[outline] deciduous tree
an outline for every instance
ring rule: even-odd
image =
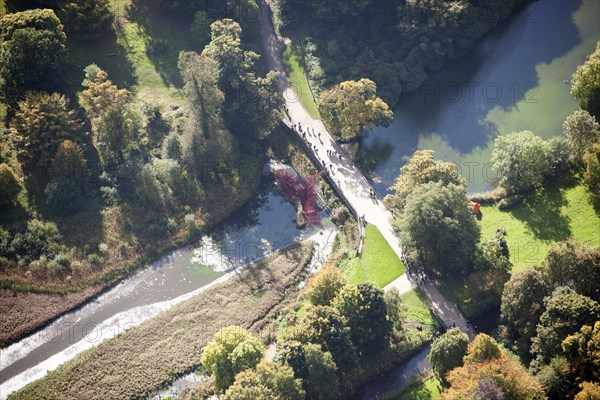
[[[529,131],[522,131],[496,137],[493,153],[491,160],[492,164],[492,170],[497,176],[498,185],[512,191],[517,192],[541,186],[544,178],[550,171],[550,165],[547,157],[549,149],[548,143],[538,136]]]
[[[292,368],[288,366],[278,364],[268,360],[264,360],[257,364],[255,369],[249,369],[241,372],[235,377],[235,381],[227,390],[222,400],[304,400],[305,394],[300,380],[295,378]]]
[[[27,91],[36,90],[53,90],[61,80],[64,66],[66,53],[65,46],[66,37],[63,31],[63,26],[52,10],[46,9],[37,9],[7,14],[0,20],[0,94],[9,104],[14,105]]]
[[[236,375],[245,370],[253,368],[258,364],[263,357],[265,350],[259,341],[243,328],[236,326],[230,326],[220,330],[207,345],[202,354],[201,361],[204,368],[212,374],[215,378],[216,387],[220,390],[225,390],[232,384]]]
[[[479,240],[480,229],[471,211],[467,209],[467,199],[464,187],[452,184],[446,185],[442,182],[431,182],[420,186],[408,197],[401,220],[401,241],[425,266],[443,274],[449,274],[457,272],[467,275],[472,269],[472,259],[476,244]]]
[[[579,103],[582,109],[587,110],[589,113],[597,118],[600,118],[600,42],[598,42],[596,50],[583,65],[579,66],[573,75],[571,93]]]
[[[14,117],[11,121],[11,128],[17,138],[17,142],[20,158],[26,171],[31,172],[35,170],[45,173],[50,165],[52,159],[57,153],[59,144],[65,140],[70,140],[76,137],[79,126],[73,111],[69,109],[67,99],[62,95],[56,93],[50,94],[42,92],[29,92],[24,100],[19,103]]]
[[[393,113],[385,102],[376,95],[377,89],[376,85],[373,81],[364,78],[357,81],[346,81],[321,94],[319,104],[321,116],[334,135],[344,140],[352,140],[361,134],[363,129],[371,129],[378,125],[389,126],[393,118]]]
[[[0,166],[0,207],[13,206],[17,202],[18,196],[21,191],[23,187],[20,181],[15,174],[11,167],[7,163],[2,163]]]
[[[333,300],[344,286],[346,282],[345,277],[337,267],[329,265],[324,268],[315,276],[311,278],[308,282],[306,291],[308,298],[313,305],[321,305],[326,306],[330,305]]]
[[[586,110],[577,110],[568,116],[563,125],[563,131],[570,149],[572,158],[575,160],[581,160],[584,153],[587,151],[591,150],[592,146],[600,140],[600,126],[593,116],[591,116]]]
[[[412,156],[409,162],[400,169],[400,174],[396,180],[395,184],[389,188],[393,193],[385,197],[386,203],[393,207],[400,213],[405,206],[407,197],[420,185],[431,182],[442,182],[447,185],[452,184],[460,186],[466,186],[466,180],[458,173],[456,164],[435,159],[435,151],[431,150],[418,150]]]
[[[531,340],[536,334],[536,327],[545,308],[544,299],[550,292],[550,288],[540,272],[534,269],[527,270],[514,274],[504,287],[501,305],[501,316],[504,343],[524,359],[530,359]]]
[[[449,371],[463,364],[463,358],[467,352],[468,347],[470,342],[469,337],[458,328],[452,328],[434,341],[431,347],[431,350],[428,357],[431,363],[434,372],[442,382],[446,382],[446,376]]]

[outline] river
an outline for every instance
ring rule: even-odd
[[[265,177],[263,184],[255,197],[209,234],[205,235],[196,245],[177,250],[123,281],[96,299],[77,310],[66,314],[42,330],[2,350],[0,360],[0,398],[5,399],[8,394],[45,375],[46,371],[51,370],[83,351],[136,325],[226,279],[238,269],[288,245],[312,237],[319,245],[317,261],[322,261],[332,246],[336,230],[326,214],[322,213],[322,225],[310,229],[298,230],[295,225],[296,209],[279,195],[270,179]]]
[[[547,138],[561,134],[563,121],[578,106],[570,94],[570,79],[577,66],[584,62],[587,55],[593,52],[600,37],[600,2],[596,0],[540,0],[528,4],[480,40],[469,53],[445,66],[417,91],[404,97],[395,111],[393,124],[387,128],[377,128],[365,137],[357,154],[361,167],[371,173],[374,187],[381,195],[385,195],[409,157],[416,149],[434,149],[437,158],[457,163],[462,174],[467,179],[469,193],[491,190],[494,177],[489,163],[495,137],[515,131],[530,130],[542,137]]]

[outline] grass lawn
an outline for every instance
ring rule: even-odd
[[[317,119],[319,118],[319,112],[311,92],[303,64],[302,51],[301,46],[298,42],[293,41],[285,48],[283,55],[286,71],[287,74],[298,96],[300,101],[311,117]]]
[[[369,224],[365,230],[365,240],[361,257],[352,258],[340,266],[346,277],[348,283],[357,284],[369,281],[382,288],[404,273],[405,267],[376,226]]]
[[[524,202],[506,211],[501,211],[495,206],[482,207],[482,238],[492,237],[498,227],[506,228],[508,235],[507,239],[511,260],[514,265],[513,271],[520,271],[536,264],[543,260],[547,252],[547,247],[553,243],[573,237],[579,240],[586,246],[595,248],[600,247],[600,216],[593,208],[587,185],[577,177],[571,177],[550,184],[527,197]]]
[[[365,227],[365,240],[361,257],[362,263],[367,279],[383,288],[386,285],[404,273],[405,269],[404,265],[378,229],[375,225],[370,224]]]
[[[420,288],[415,288],[415,289],[401,295],[402,302],[406,307],[404,314],[404,318],[406,321],[415,322],[424,325],[431,326],[435,326],[436,322],[435,318],[430,311],[430,302],[426,295],[422,292]]]
[[[431,377],[422,382],[418,382],[413,384],[409,384],[406,388],[382,396],[382,400],[432,400],[437,399],[440,397],[442,390],[441,384],[437,378]]]

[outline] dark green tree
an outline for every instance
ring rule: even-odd
[[[370,282],[354,285],[347,285],[341,289],[333,302],[333,306],[338,309],[347,322],[351,340],[358,352],[364,356],[386,348],[389,344],[389,338],[392,332],[392,323],[387,319],[388,312],[386,303],[384,299],[383,291]]]
[[[52,10],[46,9],[36,9],[5,15],[0,21],[0,95],[9,105],[14,105],[23,97],[26,92],[34,90],[44,90],[49,91],[56,88],[62,79],[66,53],[65,46],[66,37],[63,31],[63,26]]]
[[[564,339],[569,335],[576,333],[583,325],[592,323],[600,318],[600,305],[595,301],[585,296],[579,294],[567,287],[559,287],[553,292],[551,297],[547,298],[545,310],[541,316],[540,321],[537,327],[537,334],[532,343],[531,353],[536,357],[533,364],[534,368],[540,368],[542,364],[548,363],[554,356],[562,351],[561,344]]]
[[[542,314],[545,310],[544,299],[550,292],[550,288],[540,272],[534,269],[528,269],[512,276],[505,286],[502,294],[501,311],[503,342],[525,360],[530,358],[531,339],[536,335],[536,327]]]
[[[0,207],[10,207],[15,205],[17,201],[19,193],[22,191],[23,187],[20,181],[17,177],[12,169],[9,165],[5,163],[0,163]]]
[[[446,382],[445,378],[447,373],[453,369],[463,364],[463,358],[467,352],[468,347],[470,342],[469,337],[458,328],[454,328],[449,330],[433,342],[430,352],[428,357],[431,363],[434,372],[442,382]]]
[[[471,211],[467,209],[467,202],[465,188],[454,184],[446,185],[442,182],[431,182],[420,186],[408,197],[401,220],[401,241],[426,267],[443,274],[450,274],[458,272],[466,275],[473,269],[472,262],[476,244],[479,240],[480,228]]]
[[[337,374],[337,368],[332,356],[329,352],[323,352],[320,345],[314,344],[307,344],[304,348],[308,373],[305,383],[306,392],[308,400],[334,400],[340,398],[340,393],[339,382]]]

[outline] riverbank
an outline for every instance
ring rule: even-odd
[[[276,315],[286,302],[294,298],[296,285],[302,278],[311,258],[313,245],[310,241],[294,244],[238,273],[227,281],[219,284],[132,329],[85,352],[17,392],[9,396],[10,399],[60,399],[75,398],[98,399],[126,399],[146,396],[149,391],[165,383],[173,381],[175,377],[190,371],[199,366],[201,350],[220,327],[231,325],[240,325],[262,337],[270,336]]]

